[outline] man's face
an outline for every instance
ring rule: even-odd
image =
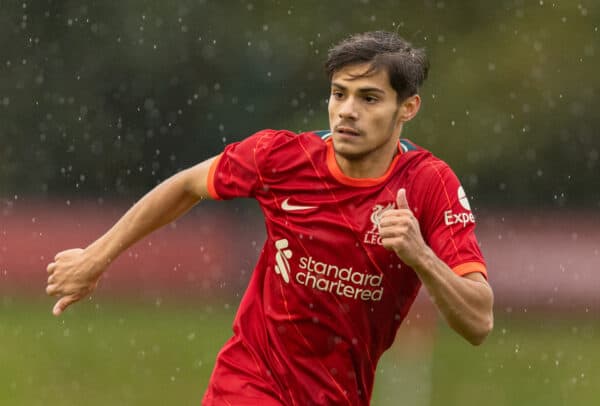
[[[332,132],[333,146],[337,155],[350,161],[361,160],[386,156],[390,155],[390,151],[397,148],[397,142],[402,123],[400,114],[401,106],[397,100],[397,93],[391,86],[387,72],[382,69],[366,76],[362,75],[371,66],[366,63],[347,66],[334,73],[331,82],[331,92],[328,105],[330,128]]]

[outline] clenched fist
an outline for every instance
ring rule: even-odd
[[[53,314],[56,316],[60,315],[68,306],[75,302],[80,300],[90,294],[96,287],[104,268],[95,261],[91,259],[86,251],[78,248],[60,252],[55,256],[54,261],[47,266],[48,277],[46,291],[47,295],[58,296],[59,298],[53,308]]]
[[[389,210],[382,214],[379,226],[379,232],[383,245],[386,249],[395,251],[401,260],[409,266],[413,267],[418,264],[421,257],[428,248],[422,236],[418,222],[409,207],[406,196],[406,190],[402,188],[397,192],[397,209]]]

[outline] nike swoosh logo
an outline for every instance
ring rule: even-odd
[[[286,211],[293,211],[306,210],[313,209],[317,208],[317,206],[313,206],[295,205],[289,204],[289,198],[287,198],[281,203],[281,208]]]

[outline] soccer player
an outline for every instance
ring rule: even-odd
[[[251,197],[257,199],[265,216],[267,239],[233,323],[233,335],[220,352],[202,404],[207,405],[369,405],[377,362],[392,342],[422,284],[451,328],[471,343],[478,346],[493,328],[492,291],[487,281],[486,267],[474,234],[475,221],[464,190],[449,166],[426,150],[400,136],[405,122],[416,116],[422,101],[417,91],[427,76],[428,64],[424,51],[416,48],[395,34],[381,31],[355,35],[331,48],[326,65],[331,84],[329,103],[329,131],[297,134],[287,131],[265,130],[227,146],[221,154],[168,178],[136,203],[109,231],[86,248],[61,251],[48,266],[47,294],[60,297],[53,309],[55,316],[93,291],[106,268],[125,249],[144,236],[182,215],[200,200]]]

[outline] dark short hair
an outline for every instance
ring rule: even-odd
[[[349,65],[364,63],[371,63],[370,68],[360,76],[370,75],[382,69],[386,70],[389,76],[391,86],[396,92],[400,101],[417,93],[427,76],[429,68],[429,64],[424,49],[414,48],[410,43],[394,33],[383,31],[374,31],[353,35],[334,46],[329,50],[325,68],[330,81],[335,72]]]

